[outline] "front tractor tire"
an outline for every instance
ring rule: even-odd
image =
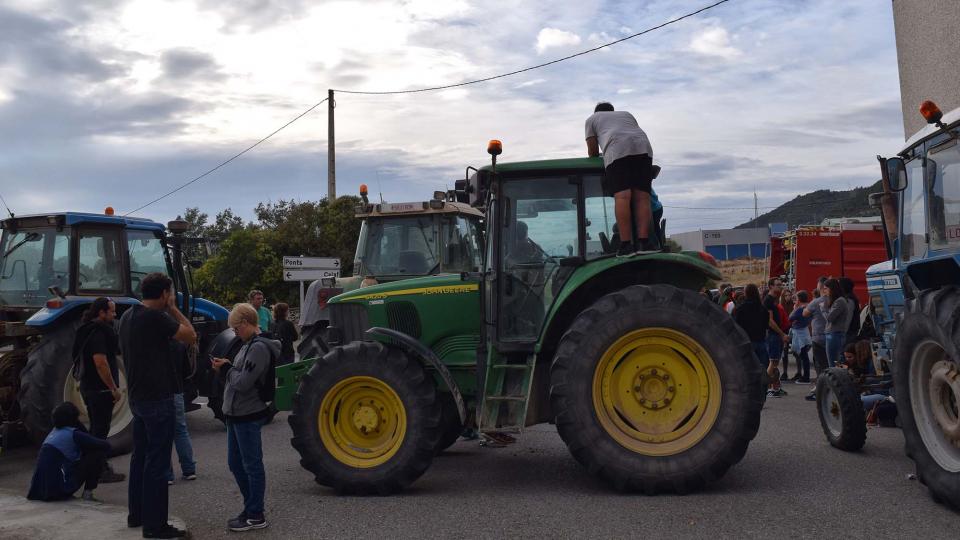
[[[898,415],[901,421],[907,455],[915,462],[918,479],[929,489],[933,499],[960,510],[960,377],[960,290],[956,287],[945,287],[941,289],[923,292],[907,303],[907,311],[897,330],[893,367]]]
[[[431,464],[441,435],[441,406],[433,380],[418,361],[406,355],[402,350],[375,342],[355,342],[333,349],[317,361],[303,378],[293,399],[292,412],[288,419],[293,432],[292,444],[301,456],[301,465],[314,474],[317,482],[344,494],[389,494],[401,491],[422,475]]]
[[[693,292],[666,285],[636,285],[604,296],[577,317],[561,340],[551,370],[551,397],[558,432],[577,461],[592,474],[613,485],[617,490],[655,494],[663,492],[688,493],[720,478],[733,465],[740,461],[759,427],[761,404],[761,369],[746,335],[720,307]]]
[[[29,352],[28,361],[21,373],[19,398],[22,420],[32,441],[39,446],[53,427],[51,416],[54,408],[64,401],[72,401],[81,412],[80,421],[89,427],[86,407],[79,390],[79,384],[70,373],[72,369],[72,348],[76,325],[64,322],[56,329],[48,333],[38,345]],[[108,440],[111,444],[111,456],[129,453],[133,447],[133,415],[129,405],[127,392],[123,392],[120,400],[114,406]],[[117,356],[121,388],[127,388],[122,358]]]
[[[818,376],[816,390],[818,415],[822,429],[829,443],[840,450],[849,451],[858,451],[864,446],[866,439],[866,418],[858,387],[846,369],[842,368],[829,368],[822,376]]]

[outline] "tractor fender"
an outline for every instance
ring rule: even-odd
[[[433,351],[411,336],[395,330],[381,327],[372,327],[365,332],[369,335],[385,337],[391,339],[406,352],[413,355],[437,370],[447,387],[450,391],[456,404],[461,423],[466,424],[466,407],[461,393],[449,370],[446,366]]]
[[[595,261],[589,265],[577,268],[565,283],[546,316],[540,340],[546,347],[548,353],[557,344],[569,325],[580,311],[602,296],[631,285],[670,284],[680,288],[696,290],[709,279],[722,280],[720,269],[688,253],[661,253],[630,258],[611,258]],[[552,354],[545,354],[546,358],[552,358]]]

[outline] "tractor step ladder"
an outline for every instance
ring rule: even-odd
[[[524,427],[532,383],[536,355],[529,353],[523,363],[506,363],[501,359],[496,363],[488,364],[486,371],[485,384],[478,422],[480,433],[497,432],[520,433]]]

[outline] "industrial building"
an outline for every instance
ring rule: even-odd
[[[670,239],[676,242],[685,250],[705,251],[718,260],[729,260],[745,258],[764,258],[770,255],[770,229],[766,227],[759,228],[702,230],[679,233],[670,235]]]

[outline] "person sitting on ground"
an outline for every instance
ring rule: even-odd
[[[93,494],[98,484],[107,454],[111,449],[109,441],[91,436],[79,421],[79,410],[72,402],[63,402],[55,408],[52,415],[54,427],[41,446],[27,498],[31,500],[52,501],[69,499],[83,485],[82,499],[90,501],[97,501]]]
[[[294,362],[295,358],[294,344],[299,338],[298,332],[294,323],[288,320],[289,305],[281,302],[274,305],[274,321],[271,331],[272,336],[281,342],[281,353],[276,365],[284,365]]]

